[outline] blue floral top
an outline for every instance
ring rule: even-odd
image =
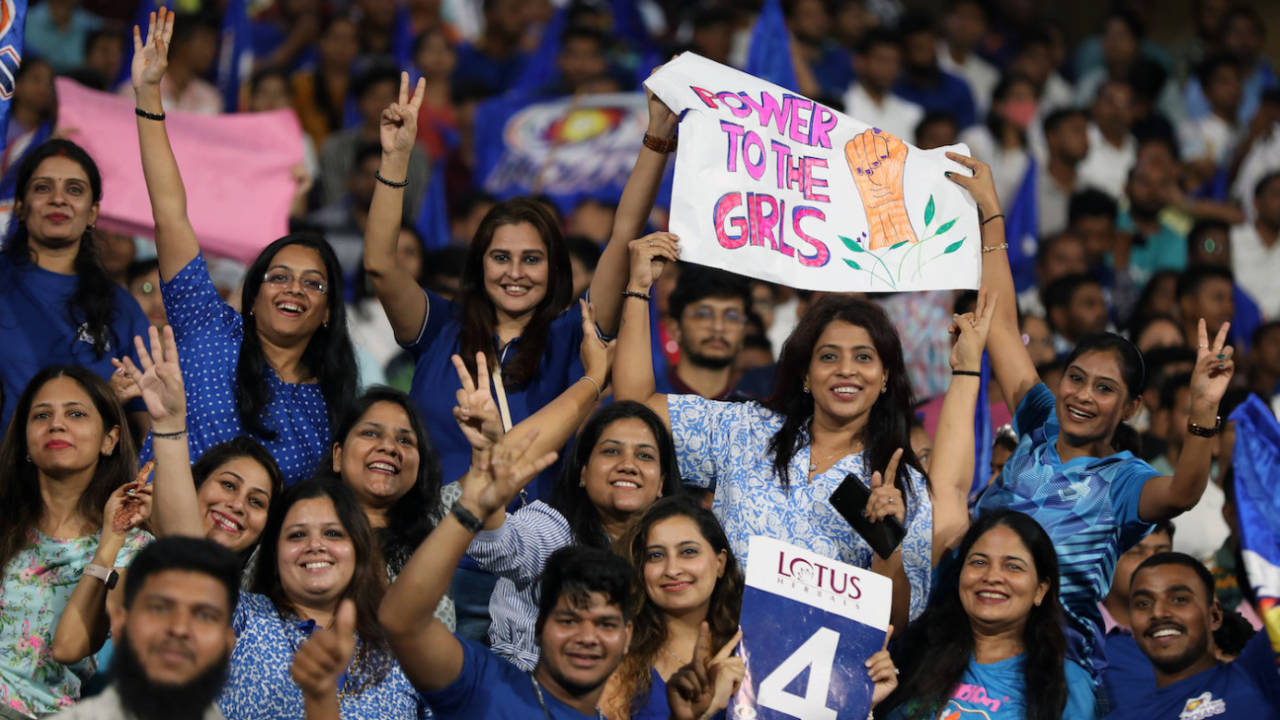
[[[282,617],[270,599],[262,595],[242,591],[233,620],[237,641],[231,659],[229,676],[216,703],[227,720],[297,720],[305,715],[302,693],[290,676],[290,668],[294,654],[315,628],[314,621],[301,621],[294,617]],[[341,717],[365,720],[402,720],[432,718],[432,714],[423,698],[411,685],[393,658],[388,654],[385,659],[389,666],[381,682],[356,693],[344,692],[344,687],[358,683],[350,669],[339,680],[339,703]]]
[[[28,542],[5,566],[0,588],[0,705],[27,714],[45,714],[73,705],[79,697],[81,685],[96,670],[92,656],[70,666],[56,662],[52,654],[53,636],[59,619],[86,566],[97,552],[100,534],[68,539],[57,539],[34,530],[29,533]],[[114,562],[115,567],[128,567],[135,555],[153,538],[148,533],[136,530],[129,533]]]
[[[685,483],[703,487],[715,487],[713,510],[722,524],[740,566],[745,566],[749,539],[753,534],[775,538],[862,568],[870,568],[873,552],[869,545],[829,503],[829,497],[850,472],[855,472],[868,483],[873,469],[867,467],[862,453],[848,454],[825,472],[807,481],[810,451],[807,443],[796,452],[790,463],[790,488],[785,490],[774,475],[768,444],[783,422],[783,416],[754,403],[715,402],[695,395],[667,395],[667,401],[678,464]],[[906,495],[906,535],[901,545],[903,563],[911,590],[909,617],[914,621],[926,608],[932,564],[932,503],[924,477],[912,468]]]
[[[236,369],[244,333],[242,316],[222,300],[211,280],[203,257],[199,255],[167,282],[160,283],[164,305],[178,345],[188,405],[188,441],[193,462],[210,447],[248,433],[240,421],[235,398]],[[286,383],[269,366],[265,369],[271,399],[264,410],[263,424],[277,432],[275,440],[260,439],[279,465],[287,486],[311,477],[326,450],[330,435],[327,408],[319,383]],[[149,434],[140,453],[140,463],[152,458],[152,439]]]

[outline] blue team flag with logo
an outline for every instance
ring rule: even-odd
[[[1022,182],[1005,216],[1006,240],[1008,244],[1007,255],[1016,290],[1020,292],[1035,284],[1034,270],[1035,258],[1038,245],[1037,165],[1035,159],[1031,158]]]
[[[988,392],[991,370],[988,354],[984,352],[982,356],[980,385],[974,421],[975,455],[973,477],[969,497],[971,501],[985,488],[990,476],[990,468],[993,449],[993,433]]]
[[[4,149],[11,103],[15,89],[15,80],[22,56],[27,4],[26,0],[0,0],[0,150]]]
[[[1257,610],[1269,635],[1273,651],[1280,657],[1280,491],[1280,425],[1270,408],[1255,395],[1251,395],[1229,416],[1236,426],[1233,462],[1238,533],[1244,565],[1257,605]]]
[[[239,108],[239,98],[242,85],[247,82],[252,70],[253,59],[252,36],[252,28],[248,12],[248,0],[228,0],[224,14],[220,33],[221,43],[216,77],[219,90],[222,95],[226,112],[236,112]]]
[[[786,28],[785,19],[779,0],[766,0],[751,34],[745,72],[796,92],[798,83],[792,58],[789,35]]]

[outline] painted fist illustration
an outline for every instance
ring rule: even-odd
[[[875,250],[904,241],[915,243],[918,239],[910,223],[905,206],[902,175],[909,147],[896,137],[878,128],[872,128],[856,136],[845,145],[846,159],[866,212],[869,228],[869,250]]]

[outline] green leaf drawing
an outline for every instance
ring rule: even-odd
[[[863,253],[867,251],[852,239],[841,235],[839,238],[848,249],[856,253]]]
[[[911,241],[907,240],[903,240],[890,246],[887,250],[892,251],[902,247],[902,246],[906,245]]]
[[[962,239],[953,243],[949,245],[943,250],[942,255],[949,254],[954,252],[958,250],[964,243],[967,238],[962,238]]]
[[[935,233],[935,235],[939,235],[943,234],[953,227],[959,218],[955,218],[939,227]]]
[[[862,269],[860,265],[854,261],[848,259],[844,259],[844,262],[851,267],[856,270],[860,270]]]
[[[935,208],[934,197],[930,195],[924,214],[924,220],[927,227],[932,221],[935,215]]]

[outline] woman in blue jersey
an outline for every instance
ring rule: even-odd
[[[153,215],[163,301],[182,354],[183,370],[188,380],[189,424],[186,431],[192,455],[198,457],[211,447],[245,433],[254,436],[273,454],[288,486],[310,476],[329,447],[331,430],[356,395],[356,364],[346,325],[341,270],[331,246],[320,236],[294,234],[273,241],[259,255],[246,272],[239,313],[222,300],[212,282],[187,212],[186,193],[165,127],[160,87],[167,65],[168,39],[173,31],[173,15],[163,8],[152,17],[145,46],[135,27],[132,79],[136,95],[141,162]],[[153,455],[150,437],[142,451],[144,461]]]
[[[1006,508],[1027,512],[1052,536],[1058,552],[1061,577],[1060,597],[1068,618],[1071,655],[1094,670],[1093,655],[1100,649],[1098,604],[1108,592],[1117,557],[1147,533],[1155,522],[1170,519],[1195,506],[1206,486],[1219,423],[1218,406],[1234,372],[1232,347],[1224,345],[1229,325],[1225,324],[1211,344],[1201,319],[1197,360],[1191,382],[1191,405],[1188,425],[1183,449],[1173,475],[1163,476],[1128,450],[1135,433],[1123,423],[1138,410],[1146,378],[1142,355],[1131,342],[1113,333],[1085,337],[1067,358],[1065,371],[1055,393],[1039,379],[1018,330],[1012,278],[1007,257],[1003,218],[988,165],[950,152],[948,157],[973,170],[973,177],[951,172],[947,176],[972,194],[983,224],[983,285],[997,292],[1000,301],[986,342],[994,372],[1012,413],[1020,443],[1001,473],[979,500],[974,512]]]
[[[976,712],[993,720],[1091,720],[1095,717],[1092,684],[1086,670],[1065,656],[1066,640],[1062,627],[1062,613],[1058,598],[1059,568],[1052,540],[1032,518],[1017,511],[1000,510],[979,516],[958,547],[956,562],[947,564],[929,610],[908,627],[893,653],[901,669],[900,685],[881,708],[889,720],[925,720],[964,717]]]

